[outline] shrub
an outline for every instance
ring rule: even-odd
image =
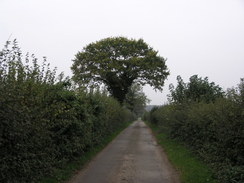
[[[0,157],[0,182],[13,183],[36,182],[41,177],[46,174],[50,174],[54,169],[63,165],[77,156],[80,156],[94,146],[98,144],[109,134],[119,128],[122,124],[130,119],[131,113],[122,108],[118,102],[104,93],[97,91],[87,92],[81,89],[73,87],[72,83],[68,78],[64,79],[62,74],[56,77],[56,70],[50,70],[49,65],[44,58],[43,66],[38,66],[37,60],[33,55],[31,56],[32,64],[29,63],[29,55],[25,57],[25,63],[23,63],[23,56],[15,40],[12,47],[10,42],[7,42],[6,46],[0,53]]]
[[[222,182],[243,182],[244,178],[243,169],[244,159],[244,142],[243,107],[241,97],[237,97],[236,95],[240,96],[241,92],[236,92],[233,101],[233,94],[232,97],[222,98],[216,99],[215,103],[195,102],[180,104],[170,104],[161,107],[152,112],[148,118],[153,123],[157,122],[158,127],[165,132],[172,138],[181,141],[196,154],[212,167],[214,176],[215,176]]]

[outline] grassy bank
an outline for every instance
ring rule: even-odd
[[[202,162],[196,157],[191,154],[191,152],[178,142],[168,138],[167,137],[166,135],[162,133],[158,133],[158,129],[157,126],[146,122],[146,123],[152,130],[158,142],[158,144],[162,146],[166,153],[170,162],[176,169],[179,172],[180,178],[181,183],[217,183],[217,181],[213,179],[210,172],[210,168]]]
[[[77,171],[81,170],[83,166],[87,163],[109,144],[109,143],[127,127],[133,122],[129,122],[127,123],[126,123],[119,129],[113,133],[107,136],[104,141],[100,144],[94,147],[83,155],[75,160],[69,163],[65,166],[55,170],[54,171],[53,175],[49,177],[45,177],[38,183],[56,183],[65,182],[69,180]]]

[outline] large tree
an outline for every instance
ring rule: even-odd
[[[102,83],[106,85],[108,90],[114,98],[115,97],[122,104],[130,86],[135,82],[142,85],[148,84],[156,90],[162,91],[165,80],[169,74],[169,72],[165,63],[167,60],[157,54],[159,53],[156,51],[141,39],[137,40],[133,39],[128,39],[124,37],[110,37],[90,44],[85,47],[79,52],[76,55],[71,68],[74,74],[73,78],[77,83],[92,86],[97,85]]]

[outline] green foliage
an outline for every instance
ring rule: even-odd
[[[183,81],[183,79],[179,76],[177,76],[177,80],[178,84],[176,88],[174,88],[173,84],[171,84],[169,85],[169,89],[171,93],[171,95],[169,95],[169,101],[176,103],[183,103],[185,96],[186,85]]]
[[[57,183],[64,182],[68,180],[72,177],[73,177],[75,173],[79,170],[84,167],[84,165],[97,155],[97,153],[103,150],[118,134],[132,123],[132,120],[131,122],[125,123],[119,128],[117,130],[110,134],[103,140],[97,145],[95,145],[90,149],[83,154],[67,164],[55,170],[55,171],[52,176],[44,177],[43,178],[39,183]]]
[[[73,71],[74,75],[73,79],[78,83],[83,85],[87,84],[92,86],[97,85],[102,83],[106,85],[111,95],[117,99],[122,104],[130,86],[136,81],[138,83],[142,85],[148,84],[152,86],[156,89],[162,90],[165,80],[169,74],[169,72],[165,63],[166,60],[162,57],[158,56],[158,52],[149,47],[142,39],[137,40],[124,38],[125,37],[116,37],[112,38],[107,38],[85,46],[82,51],[77,53],[71,68]]]
[[[145,111],[146,104],[150,102],[150,101],[142,90],[142,87],[138,84],[133,84],[129,89],[129,90],[126,96],[125,103],[126,107],[135,113],[138,117],[142,115]]]
[[[179,173],[180,177],[180,182],[183,183],[204,183],[208,182],[209,183],[213,183],[218,182],[212,178],[211,173],[209,166],[208,166],[198,158],[192,154],[190,150],[185,147],[179,142],[170,138],[164,133],[158,131],[159,129],[157,125],[151,123],[147,123],[150,127],[156,136],[158,144],[162,146],[167,155],[168,158],[170,162],[176,169]]]
[[[229,91],[226,98],[216,98],[214,103],[200,102],[192,102],[177,104],[173,103],[168,105],[163,106],[144,116],[158,126],[162,132],[166,133],[171,138],[176,139],[185,143],[185,145],[212,167],[214,176],[218,178],[220,182],[228,183],[231,182],[238,182],[240,183],[244,181],[244,166],[243,168],[244,160],[244,124],[243,126],[244,116],[243,109],[244,109],[242,93],[243,86],[239,86],[236,91],[230,90]]]
[[[22,54],[15,40],[11,47],[11,42],[7,42],[6,46],[0,53],[0,157],[0,182],[13,183],[37,182],[38,179],[44,175],[52,173],[58,167],[62,166],[76,157],[81,156],[95,145],[100,143],[107,135],[115,131],[125,122],[131,120],[131,114],[119,105],[117,101],[103,93],[98,91],[94,91],[86,92],[80,89],[73,88],[71,81],[67,78],[63,78],[62,74],[56,78],[56,70],[51,71],[44,58],[43,66],[39,66],[35,57],[26,55],[24,64]]]
[[[171,83],[169,88],[171,93],[169,96],[169,101],[172,102],[179,104],[185,102],[206,102],[208,103],[213,102],[218,98],[224,97],[224,93],[221,87],[220,87],[213,82],[209,83],[208,79],[206,76],[203,80],[200,76],[200,78],[196,75],[192,75],[194,76],[190,77],[190,82],[188,83],[184,83],[182,78],[179,76],[177,76],[177,80],[178,84],[175,89],[175,87]]]
[[[244,106],[244,78],[241,78],[240,84],[236,87],[229,88],[227,91],[227,98],[235,102],[235,103],[239,103],[237,104]]]

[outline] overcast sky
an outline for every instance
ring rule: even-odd
[[[90,43],[107,37],[124,36],[128,38],[142,39],[160,53],[158,54],[168,59],[166,63],[171,73],[165,84],[163,93],[155,92],[149,87],[144,88],[145,94],[152,100],[151,104],[161,105],[167,101],[168,87],[170,83],[176,84],[176,76],[180,74],[186,83],[191,75],[197,74],[201,77],[209,77],[209,81],[214,82],[226,90],[226,89],[237,85],[244,76],[244,0],[101,0],[7,0],[0,0],[0,45],[2,49],[4,45],[11,35],[10,41],[17,38],[18,42],[24,53],[29,52],[35,54],[42,62],[42,57],[46,56],[49,63],[51,63],[51,67],[58,67],[59,72],[64,71],[66,76],[72,76],[70,68],[75,54],[85,46]]]

